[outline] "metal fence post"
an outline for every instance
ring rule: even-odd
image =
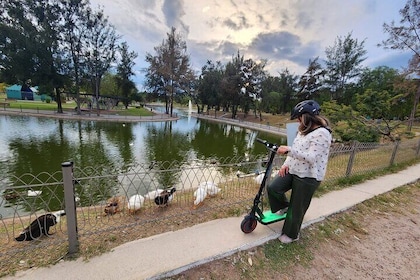
[[[69,243],[68,254],[73,254],[78,252],[79,246],[77,230],[77,223],[76,206],[74,193],[73,174],[73,162],[62,162],[62,168],[64,188],[64,193],[65,209],[67,221],[68,241]]]
[[[390,166],[394,164],[395,159],[396,155],[399,145],[400,141],[396,141],[391,157],[390,162]]]
[[[346,177],[350,176],[351,174],[352,167],[354,162],[354,159],[356,155],[357,146],[358,142],[356,141],[352,143],[351,150],[351,151],[347,167],[346,172]]]
[[[419,140],[417,145],[416,152],[416,157],[418,157],[420,152],[420,140]]]

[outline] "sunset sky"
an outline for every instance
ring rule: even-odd
[[[161,44],[173,25],[187,43],[187,50],[190,56],[192,66],[198,73],[207,60],[226,62],[231,60],[238,50],[245,59],[251,58],[255,60],[266,59],[268,63],[265,69],[275,76],[286,68],[293,74],[300,75],[305,73],[309,60],[319,56],[321,63],[325,58],[325,49],[334,45],[335,41],[339,36],[343,38],[349,33],[360,42],[364,40],[367,56],[364,65],[372,68],[383,65],[399,69],[406,66],[411,54],[395,50],[386,50],[376,45],[389,36],[383,32],[383,23],[399,22],[401,18],[399,11],[406,4],[405,0],[284,0],[114,0],[91,0],[91,6],[95,8],[101,6],[123,40],[128,42],[130,49],[138,53],[135,68],[136,75],[133,79],[141,91],[144,78],[143,69],[149,65],[145,61],[146,53],[155,54],[153,47]]]

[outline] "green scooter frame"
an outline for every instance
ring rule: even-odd
[[[269,159],[267,163],[266,171],[260,186],[259,190],[254,199],[253,205],[249,214],[246,215],[241,223],[241,228],[242,232],[246,233],[251,233],[256,227],[258,222],[264,225],[266,225],[280,221],[284,220],[286,217],[286,213],[282,215],[275,214],[270,211],[272,210],[264,211],[264,213],[261,207],[261,197],[263,193],[268,176],[270,176],[271,172],[272,165],[277,152],[278,146],[261,139],[257,138],[256,141],[260,143],[265,145],[270,152]]]

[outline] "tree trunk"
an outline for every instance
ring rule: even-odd
[[[61,96],[60,92],[58,87],[55,88],[56,95],[57,109],[57,113],[63,113],[62,105]]]
[[[233,105],[232,108],[232,114],[231,118],[234,119],[236,118],[237,110],[237,105]]]
[[[409,121],[408,119],[407,131],[411,132],[413,123],[416,115],[417,109],[419,103],[420,95],[420,84],[417,89],[417,91],[414,97],[414,102],[412,110],[410,116]]]
[[[165,94],[165,113],[168,114],[169,114],[169,103],[168,99],[169,99],[167,94]]]
[[[173,96],[171,96],[170,103],[170,115],[172,118],[173,114]]]

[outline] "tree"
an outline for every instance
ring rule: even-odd
[[[118,84],[117,83],[117,75],[112,73],[108,71],[103,76],[100,87],[100,92],[108,96],[113,96],[117,97],[121,96],[121,95]]]
[[[240,68],[240,75],[242,100],[241,104],[245,114],[247,114],[250,106],[254,106],[254,115],[256,116],[258,111],[260,119],[262,120],[260,105],[262,97],[261,95],[262,91],[262,83],[265,79],[267,75],[264,69],[266,62],[265,60],[258,63],[251,59],[245,59],[243,63]]]
[[[379,46],[386,48],[411,51],[413,55],[406,70],[407,77],[410,74],[416,74],[418,78],[420,75],[420,1],[416,0],[408,0],[404,7],[399,11],[402,18],[398,26],[393,20],[390,24],[384,23],[383,26],[384,31],[389,35],[388,39],[384,40]],[[411,131],[418,107],[420,96],[420,83],[418,83],[417,90],[414,96],[413,107],[409,118],[407,130]]]
[[[12,1],[2,1],[2,12],[0,16],[0,50],[2,54],[0,58],[0,73],[2,78],[10,82],[23,84],[26,80],[31,79],[33,83],[39,85],[42,92],[47,92],[52,95],[54,88],[59,113],[62,113],[61,98],[61,93],[65,87],[73,88],[77,99],[77,110],[80,114],[80,87],[87,81],[91,81],[93,90],[96,94],[98,100],[99,94],[100,82],[103,75],[109,68],[114,59],[115,43],[118,38],[114,30],[105,17],[102,10],[95,12],[90,9],[88,0],[65,0],[61,1],[41,0],[32,1],[28,0],[16,0]]]
[[[360,42],[356,39],[352,38],[352,34],[350,32],[344,39],[340,36],[336,38],[334,46],[326,48],[325,52],[327,57],[326,64],[326,69],[327,73],[326,82],[329,86],[331,91],[331,100],[344,101],[346,85],[351,81],[352,81],[361,73],[362,69],[361,63],[366,59],[365,55],[366,51],[364,48],[364,40]]]
[[[87,52],[87,40],[86,40],[89,29],[87,23],[92,10],[90,9],[88,0],[74,0],[70,1],[61,1],[62,9],[62,28],[60,34],[60,41],[62,44],[63,49],[69,62],[69,71],[72,78],[73,90],[76,96],[77,109],[77,113],[81,115],[80,104],[81,106],[80,89],[82,82],[82,78],[86,76],[86,59],[85,55]]]
[[[198,113],[203,112],[204,110],[204,106],[213,107],[217,110],[219,110],[222,98],[221,91],[221,84],[224,70],[223,66],[219,60],[215,63],[210,60],[208,60],[206,64],[201,68],[201,74],[198,79],[198,99],[196,102],[198,109]],[[201,103],[201,110],[198,102],[198,101],[202,102]]]
[[[280,108],[281,101],[273,103],[271,100],[276,100],[277,98],[272,99],[270,96],[274,92],[279,94],[280,90],[281,92],[280,86],[280,82],[279,77],[275,77],[270,75],[266,77],[266,78],[262,83],[262,90],[261,94],[262,98],[261,106],[261,110],[265,112],[269,112],[273,114],[277,113],[279,106]]]
[[[394,110],[394,114],[396,114],[400,120],[407,119],[407,115],[408,116],[418,117],[418,111],[413,109],[415,108],[414,104],[416,101],[415,97],[419,87],[419,80],[415,79],[411,79],[406,77],[405,72],[397,76],[394,80],[394,92],[395,94],[393,103],[396,103],[398,106],[398,108]],[[409,119],[409,125],[411,122]],[[406,130],[409,132],[411,130]]]
[[[400,75],[396,69],[390,68],[385,66],[381,66],[373,69],[365,69],[361,75],[357,87],[357,93],[364,93],[369,90],[376,93],[387,92],[389,96],[390,112],[384,115],[390,119],[394,119],[397,118],[401,120],[407,117],[410,113],[408,109],[412,103],[408,97],[414,93],[411,87],[407,88],[408,85],[406,80],[403,75]],[[353,108],[357,108],[358,104],[355,102],[352,104]]]
[[[146,70],[146,86],[154,91],[156,91],[165,96],[166,112],[172,116],[173,112],[173,106],[174,96],[177,94],[181,94],[190,92],[190,86],[195,78],[192,70],[190,67],[190,59],[187,53],[187,48],[186,43],[179,34],[176,33],[176,29],[172,26],[170,33],[167,33],[167,39],[163,41],[161,45],[154,48],[156,55],[154,56],[149,53],[146,54],[146,60],[149,64],[149,66]]]
[[[57,112],[62,113],[60,90],[64,85],[67,79],[66,70],[67,68],[60,48],[60,44],[58,39],[60,30],[62,9],[58,2],[50,1],[38,1],[19,0],[15,1],[4,1],[0,18],[0,52],[3,54],[0,57],[0,70],[1,78],[10,83],[16,83],[23,84],[26,80],[31,79],[33,83],[40,86],[40,90],[53,96],[55,91],[57,106]]]
[[[296,98],[297,86],[297,81],[298,77],[297,76],[290,73],[288,69],[283,69],[279,74],[280,89],[280,93],[281,93],[283,98],[280,111],[282,113],[290,112],[290,110],[294,104],[291,104],[291,101]]]
[[[300,89],[297,94],[298,98],[303,100],[306,99],[313,99],[319,96],[319,90],[323,87],[322,80],[326,73],[326,72],[318,61],[319,57],[317,57],[313,60],[309,60],[309,64],[307,70],[300,78],[298,85]]]
[[[87,70],[87,76],[89,80],[96,99],[96,103],[97,115],[100,116],[100,108],[99,104],[100,94],[100,85],[103,75],[110,69],[111,65],[115,60],[116,42],[119,37],[116,35],[114,27],[108,23],[108,19],[104,15],[103,11],[100,10],[96,12],[88,12],[86,20],[87,20],[86,41],[85,53]]]
[[[128,44],[124,41],[119,48],[120,60],[117,66],[117,81],[118,85],[121,90],[122,95],[124,98],[124,105],[127,110],[130,98],[130,93],[135,86],[133,82],[129,79],[134,75],[133,68],[135,64],[134,60],[137,58],[138,54],[133,51],[130,52],[128,48]]]
[[[392,121],[392,101],[391,96],[387,90],[379,91],[373,91],[372,89],[368,89],[363,93],[356,95],[356,108],[361,115],[358,116],[358,120],[366,126],[371,127],[377,131],[381,135],[388,138],[392,141],[395,141],[396,138],[394,137],[393,132],[401,123],[398,121]]]
[[[264,95],[261,106],[264,111],[273,114],[277,114],[281,113],[280,106],[282,104],[283,98],[282,94],[278,92],[273,91]]]
[[[221,85],[222,91],[224,98],[224,110],[228,112],[230,107],[232,111],[232,118],[236,118],[238,108],[240,104],[242,83],[241,82],[241,77],[240,72],[244,59],[244,57],[240,55],[239,50],[237,55],[232,57],[232,60],[226,64],[225,70],[223,76]]]
[[[376,142],[379,140],[379,136],[378,131],[374,128],[366,124],[362,121],[364,118],[360,116],[358,112],[352,109],[352,107],[344,104],[338,104],[335,100],[322,103],[322,108],[323,114],[327,116],[330,121],[331,121],[335,137],[337,141],[342,141],[346,142],[350,141],[369,142]]]
[[[265,60],[258,62],[251,59],[245,59],[241,56],[239,50],[235,56],[233,56],[231,61],[226,64],[221,82],[221,92],[223,97],[224,109],[226,111],[232,110],[232,118],[236,118],[238,108],[241,107],[246,115],[253,106],[255,114],[257,109],[260,110],[260,106],[262,95],[262,85],[267,75],[264,69],[266,62]]]
[[[397,70],[386,66],[380,66],[373,69],[366,68],[362,72],[359,79],[358,84],[358,90],[363,92],[368,89],[393,91],[394,85],[395,80],[399,75]]]
[[[22,84],[27,80],[32,78],[35,69],[35,65],[33,59],[36,53],[36,46],[38,45],[35,39],[38,35],[38,32],[25,10],[28,6],[25,0],[19,1],[6,1],[1,5],[2,11],[0,14],[0,48],[1,52],[0,61],[1,78],[8,83],[17,83]]]

